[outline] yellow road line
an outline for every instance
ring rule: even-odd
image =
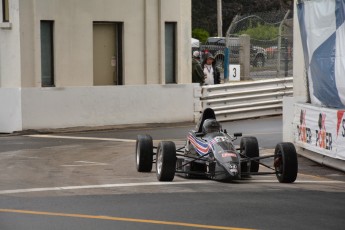
[[[178,222],[165,221],[149,220],[144,219],[124,218],[120,217],[102,216],[89,215],[79,214],[72,214],[62,213],[46,212],[34,211],[26,210],[4,209],[0,209],[0,212],[9,213],[29,214],[34,215],[56,216],[63,217],[83,218],[90,219],[97,219],[102,220],[121,221],[129,222],[146,223],[151,224],[168,225],[181,226],[194,228],[211,229],[234,230],[253,230],[255,229],[241,228],[223,226],[219,226],[207,225],[197,224]]]

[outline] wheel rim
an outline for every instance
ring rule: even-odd
[[[156,164],[157,164],[157,173],[160,174],[161,174],[162,166],[162,156],[161,149],[158,153]]]
[[[277,153],[277,157],[275,157],[274,161],[274,165],[276,172],[277,175],[280,176],[282,175],[283,165],[282,153],[280,151]]]
[[[138,147],[138,144],[136,150],[137,150],[136,153],[136,164],[139,165],[140,159],[140,151]]]

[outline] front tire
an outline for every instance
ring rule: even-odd
[[[259,157],[259,149],[258,142],[256,137],[244,137],[242,138],[241,139],[240,146],[240,150],[242,154],[249,158],[258,157]],[[248,167],[247,162],[245,162],[241,163],[241,172],[249,172],[247,171],[254,172],[258,172],[259,170],[259,160],[255,160],[257,161],[251,161],[250,168],[250,170],[248,170]]]
[[[298,171],[298,166],[297,155],[296,150],[293,144],[288,142],[283,142],[285,143],[280,143],[276,145],[274,156],[274,165],[276,172],[276,176],[279,182],[282,183],[292,183],[296,180]]]
[[[136,167],[138,172],[151,172],[152,168],[153,160],[153,144],[152,137],[149,135],[139,135],[137,136],[136,145]]]
[[[157,179],[160,181],[171,181],[174,179],[177,159],[176,156],[176,147],[174,143],[175,142],[167,141],[163,141],[161,142],[160,142],[157,149],[156,166],[156,171]]]

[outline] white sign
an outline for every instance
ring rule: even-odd
[[[295,103],[294,120],[293,124],[294,128],[295,143],[299,146],[324,155],[334,158],[345,160],[345,110],[339,110],[313,106],[305,104],[299,104]]]
[[[240,81],[240,65],[229,65],[229,81]]]

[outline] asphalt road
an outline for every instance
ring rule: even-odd
[[[321,166],[299,156],[299,174],[296,182],[292,184],[280,184],[274,175],[252,177],[245,180],[225,183],[207,180],[190,180],[176,176],[173,182],[158,182],[154,170],[150,173],[138,173],[135,168],[134,151],[136,134],[147,133],[153,136],[155,143],[163,139],[174,139],[178,145],[182,145],[187,131],[194,125],[186,124],[177,126],[152,126],[148,127],[99,131],[44,134],[36,135],[0,136],[0,230],[58,229],[154,229],[343,229],[345,225],[343,214],[345,210],[345,173]],[[269,154],[277,142],[281,141],[281,116],[261,119],[224,123],[223,125],[230,133],[242,131],[245,136],[257,136],[261,147],[260,154]]]

